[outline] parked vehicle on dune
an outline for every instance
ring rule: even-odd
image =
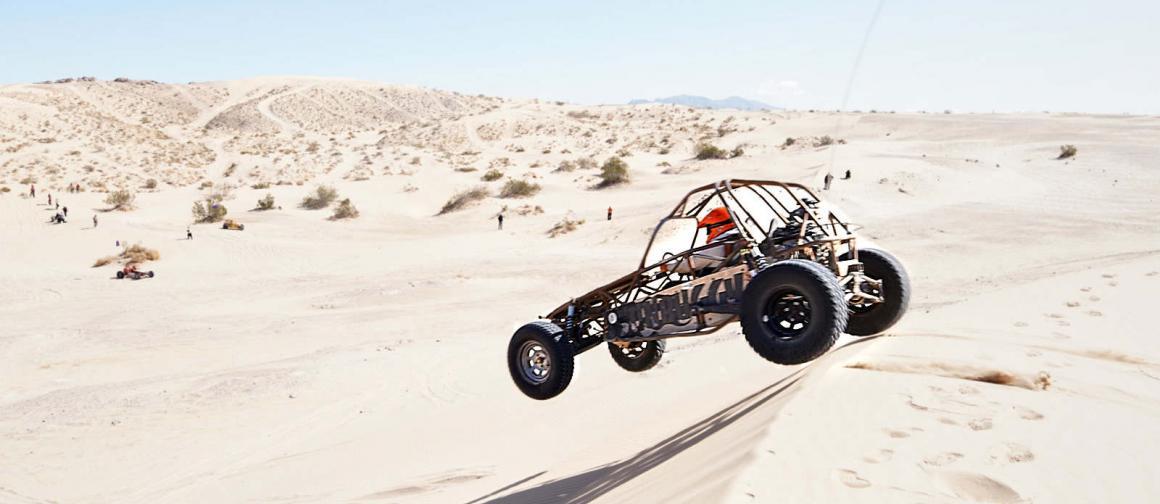
[[[232,219],[225,219],[222,225],[222,229],[227,230],[238,230],[240,231],[245,229],[244,224],[238,222]]]
[[[136,263],[129,263],[120,270],[116,272],[116,279],[122,279],[129,278],[127,279],[137,280],[145,278],[154,278],[154,273],[152,270],[148,271],[140,271],[138,268]]]
[[[540,320],[519,327],[508,344],[508,367],[514,383],[526,396],[546,400],[561,393],[572,380],[575,356],[604,344],[620,368],[635,372],[648,370],[661,361],[668,338],[708,335],[738,320],[751,349],[767,360],[786,365],[808,362],[828,352],[843,332],[857,336],[878,334],[892,327],[906,312],[910,293],[908,276],[900,262],[886,251],[857,247],[853,227],[806,186],[786,182],[732,179],[702,186],[690,191],[655,228],[637,270],[562,304]]]

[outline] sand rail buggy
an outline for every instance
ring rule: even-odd
[[[655,228],[637,270],[559,306],[542,319],[525,325],[516,331],[508,344],[508,368],[517,388],[533,399],[548,399],[561,393],[571,381],[575,356],[605,342],[616,364],[634,373],[652,368],[661,360],[667,338],[708,335],[739,319],[747,343],[763,358],[782,365],[809,362],[828,351],[843,332],[858,336],[877,334],[896,324],[907,308],[910,287],[906,271],[892,255],[874,248],[858,249],[850,224],[806,187],[795,183],[732,179],[702,186],[690,191]]]

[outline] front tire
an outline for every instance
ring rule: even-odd
[[[633,343],[624,348],[610,342],[608,346],[611,356],[618,366],[630,372],[644,372],[654,367],[661,361],[665,348],[665,343],[662,339],[652,341],[642,341]]]
[[[887,330],[899,321],[907,309],[911,290],[907,273],[898,260],[887,252],[877,249],[870,248],[858,250],[858,258],[863,263],[865,275],[881,282],[881,289],[871,289],[871,293],[883,296],[884,302],[865,305],[849,304],[850,313],[847,333],[857,336],[864,336],[878,334]]]
[[[561,328],[550,322],[544,321],[536,321],[524,325],[516,331],[509,343],[508,354],[508,363],[511,376],[517,387],[527,396],[539,400],[549,399],[561,393],[570,384],[574,367],[574,349]]]
[[[118,279],[122,279],[125,277],[125,273],[122,271],[117,271],[116,274],[116,278]]]
[[[773,264],[758,274],[749,284],[743,294],[741,314],[741,325],[747,341],[754,351],[769,361],[786,365],[808,362],[822,355],[833,346],[846,327],[849,314],[843,291],[836,278],[828,269],[809,261],[792,259]]]

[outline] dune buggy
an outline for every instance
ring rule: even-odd
[[[145,278],[153,278],[155,275],[152,270],[144,271],[139,270],[135,263],[129,263],[120,270],[116,272],[116,279],[123,279],[128,278],[134,280],[139,280]]]
[[[695,188],[656,226],[637,270],[561,305],[540,320],[522,326],[513,334],[508,347],[508,368],[517,388],[533,399],[548,399],[561,393],[571,381],[575,356],[604,343],[620,368],[636,372],[648,370],[660,362],[667,338],[708,335],[739,319],[746,340],[755,352],[771,362],[788,365],[809,362],[829,350],[843,332],[857,336],[879,334],[894,325],[907,309],[910,287],[906,271],[892,255],[874,248],[857,248],[853,226],[807,187],[794,183],[733,179]]]

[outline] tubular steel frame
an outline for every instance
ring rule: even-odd
[[[817,206],[821,199],[807,187],[796,183],[738,179],[728,179],[692,189],[654,228],[637,270],[561,305],[545,316],[566,330],[578,354],[606,341],[621,341],[608,337],[607,314],[625,304],[640,301],[668,288],[687,282],[692,279],[691,275],[667,271],[661,266],[688,259],[700,252],[721,245],[717,243],[695,246],[699,233],[695,233],[689,248],[681,253],[666,256],[654,264],[646,264],[659,232],[669,220],[695,218],[715,201],[728,210],[741,236],[732,252],[714,271],[746,261],[754,275],[770,263],[796,257],[815,261],[827,267],[840,278],[861,270],[854,238],[849,225],[832,212],[820,216]],[[768,257],[760,249],[775,229],[798,226],[795,242]],[[767,207],[774,217],[767,227],[757,220],[738,197],[741,190],[753,195]],[[658,339],[709,334],[736,320],[736,315],[722,322],[672,334],[644,339]],[[849,254],[843,259],[839,253],[844,247]]]

